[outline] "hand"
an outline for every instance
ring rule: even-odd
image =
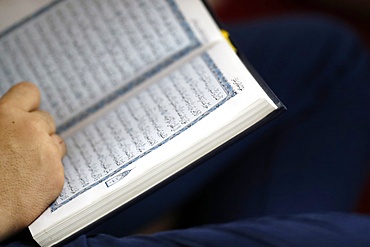
[[[55,134],[55,124],[53,118],[47,113],[38,109],[40,102],[40,93],[35,85],[27,82],[23,82],[12,87],[0,100],[0,241],[12,235],[28,226],[33,221],[52,203],[61,192],[64,182],[64,171],[61,160],[67,150],[61,137]]]

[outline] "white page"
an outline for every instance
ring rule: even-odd
[[[204,117],[233,95],[233,90],[227,83],[223,84],[218,81],[216,70],[211,72],[210,68],[216,68],[209,56],[204,55],[194,59],[187,64],[144,90],[137,95],[125,101],[114,110],[75,134],[65,139],[69,152],[64,160],[65,174],[65,185],[63,191],[52,208],[56,209],[77,196],[100,183],[104,182],[113,174],[117,173],[127,166],[168,141]]]

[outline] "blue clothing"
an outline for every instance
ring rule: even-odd
[[[228,27],[232,37],[253,66],[288,108],[287,112],[194,169],[155,192],[95,229],[70,242],[67,246],[355,246],[370,246],[370,217],[352,214],[369,173],[370,121],[370,61],[366,50],[353,33],[341,25],[323,18],[306,18],[271,20]],[[146,236],[128,236],[134,231],[171,210],[180,212],[179,227],[188,229],[168,231]],[[15,247],[20,243],[14,242]]]
[[[334,214],[315,214],[311,215],[301,215],[285,217],[270,217],[239,221],[223,224],[209,225],[205,227],[191,228],[183,230],[176,230],[159,233],[148,236],[133,236],[122,238],[116,238],[106,235],[100,235],[90,238],[83,235],[76,240],[66,245],[66,247],[83,246],[108,246],[112,247],[117,246],[142,247],[144,246],[157,247],[169,246],[173,247],[177,246],[234,247],[246,247],[251,246],[255,247],[276,246],[288,247],[292,246],[307,247],[327,246],[344,247],[354,246],[368,247],[370,238],[369,236],[370,223],[370,219],[354,215]]]
[[[199,211],[197,219],[204,217],[203,222],[223,222],[248,217],[282,214],[306,213],[330,211],[349,212],[356,208],[361,193],[369,176],[370,159],[370,63],[367,51],[354,35],[341,25],[321,19],[313,18],[262,22],[250,25],[244,29],[238,25],[230,29],[249,60],[287,107],[288,111],[239,143],[223,159],[227,161],[229,168],[222,172],[227,175],[214,179],[215,183],[208,187],[206,191],[218,191],[200,195],[205,206],[199,209],[199,203],[194,203],[192,209]],[[214,207],[206,208],[210,205],[219,205]],[[215,160],[222,160],[219,156]],[[237,188],[244,188],[242,192]]]

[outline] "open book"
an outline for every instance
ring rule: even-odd
[[[0,94],[4,93],[11,85],[24,80],[35,82],[42,92],[42,108],[55,116],[58,131],[65,139],[69,151],[63,161],[65,172],[65,184],[62,192],[56,200],[29,228],[35,240],[41,245],[52,245],[63,240],[124,205],[188,167],[199,159],[284,108],[275,96],[257,81],[239,58],[201,0],[113,0],[107,1],[59,0],[54,2],[0,34]]]

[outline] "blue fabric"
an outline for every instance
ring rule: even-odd
[[[215,182],[193,203],[191,211],[195,211],[199,223],[212,222],[222,222],[241,218],[280,214],[286,214],[331,211],[349,212],[355,209],[369,173],[370,162],[370,65],[368,53],[358,39],[342,25],[324,19],[311,17],[276,21],[266,21],[253,24],[230,27],[231,33],[248,59],[287,107],[288,111],[268,125],[254,133],[233,147],[233,155],[219,156],[217,160],[226,160],[229,166]],[[192,219],[188,215],[183,219]]]
[[[320,18],[305,17],[285,20],[273,20],[238,25],[229,27],[232,36],[240,49],[259,73],[287,107],[288,111],[278,118],[209,160],[155,192],[95,229],[71,242],[67,246],[370,246],[370,221],[368,217],[349,214],[355,207],[369,173],[370,163],[369,149],[370,142],[370,62],[366,50],[354,34],[338,23]],[[185,230],[169,231],[147,236],[127,236],[141,227],[171,210],[181,210],[181,227],[192,227]],[[202,228],[194,226],[208,224]]]
[[[353,215],[331,214],[319,215],[321,214],[315,214],[311,215],[301,215],[285,217],[271,217],[220,224],[182,230],[176,230],[145,236],[134,236],[123,238],[114,238],[108,235],[99,235],[88,239],[85,234],[66,246],[70,247],[77,246],[118,246],[143,247],[148,246],[153,247],[174,246],[202,246],[223,247],[227,246],[238,247],[254,246],[255,247],[279,246],[284,247],[296,246],[305,247],[322,246],[349,247],[347,246],[365,247],[369,246],[369,239],[370,219]]]

